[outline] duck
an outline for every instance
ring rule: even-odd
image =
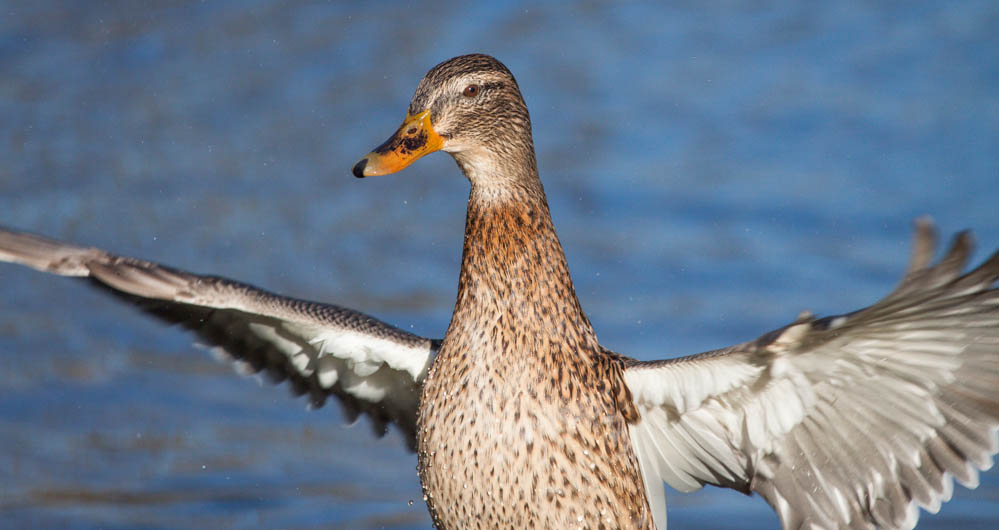
[[[936,232],[929,218],[916,220],[911,259],[900,283],[885,297],[864,309],[820,318],[805,310],[788,324],[748,342],[676,359],[640,361],[603,347],[577,297],[538,172],[528,109],[513,74],[500,61],[483,53],[455,57],[432,67],[419,83],[400,128],[351,169],[359,179],[399,172],[427,154],[441,150],[453,157],[470,187],[455,308],[443,338],[421,337],[351,308],[287,297],[220,276],[210,276],[0,227],[0,259],[49,273],[80,278],[164,322],[182,326],[248,371],[266,373],[318,407],[331,398],[340,402],[350,417],[367,416],[377,436],[394,424],[417,455],[420,482],[433,524],[440,529],[493,528],[666,528],[665,483],[684,493],[711,485],[759,495],[776,511],[783,529],[912,529],[922,509],[935,513],[951,496],[954,480],[973,489],[999,448],[999,251],[966,273],[973,238],[962,231],[936,263]]]

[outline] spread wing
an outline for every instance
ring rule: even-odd
[[[236,360],[239,366],[250,373],[265,372],[276,382],[287,380],[295,394],[307,394],[312,404],[320,407],[330,395],[337,397],[352,420],[362,413],[371,416],[376,434],[383,435],[391,422],[400,427],[413,447],[420,387],[439,342],[408,333],[365,314],[347,308],[281,296],[225,278],[198,275],[146,261],[114,255],[99,249],[75,246],[34,235],[0,229],[0,260],[23,264],[44,272],[83,278],[167,322],[180,325],[194,332],[217,352]]]
[[[953,477],[969,488],[977,485],[978,471],[990,468],[999,443],[999,252],[970,273],[962,274],[971,247],[970,236],[962,232],[939,264],[929,266],[936,240],[929,220],[918,221],[912,262],[900,285],[885,298],[870,307],[844,315],[818,319],[805,312],[795,322],[753,341],[726,349],[674,360],[629,363],[624,376],[643,419],[630,430],[653,508],[658,507],[660,528],[666,527],[663,480],[681,492],[712,484],[760,494],[776,509],[784,528],[912,528],[922,507],[933,513],[951,497]]]

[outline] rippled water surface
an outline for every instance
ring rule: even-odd
[[[891,288],[905,266],[911,221],[920,214],[934,215],[945,233],[972,227],[986,249],[999,244],[999,6],[988,1],[907,2],[880,9],[864,2],[760,5],[683,3],[667,9],[593,2],[574,8],[501,3],[474,9],[459,1],[428,8],[398,2],[356,7],[336,2],[4,2],[0,31],[0,223],[196,271],[221,274],[281,292],[356,307],[424,335],[441,336],[453,305],[468,185],[446,154],[433,155],[398,175],[357,181],[348,173],[354,162],[394,130],[422,73],[442,59],[476,50],[494,54],[515,72],[531,111],[540,167],[582,303],[605,345],[643,360],[690,353],[741,342],[788,322],[803,308],[827,314],[866,306]],[[283,388],[241,377],[191,345],[189,335],[159,325],[78,282],[0,265],[0,526],[46,528],[309,527],[428,528],[415,469],[396,432],[376,440],[363,420],[349,429],[336,406],[309,412]],[[712,488],[693,495],[670,494],[670,528],[770,528],[778,521],[762,500]],[[922,528],[999,528],[999,476],[992,470],[974,492],[960,488],[938,516],[922,516]]]

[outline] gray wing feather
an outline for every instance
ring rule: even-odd
[[[198,275],[146,261],[111,254],[99,249],[70,245],[39,236],[0,228],[0,260],[18,263],[53,274],[86,278],[97,286],[163,320],[190,329],[215,352],[236,360],[245,373],[265,372],[274,382],[288,381],[295,395],[307,394],[312,405],[321,406],[330,395],[337,397],[351,421],[362,413],[371,417],[376,434],[383,435],[389,423],[397,424],[414,447],[416,414],[421,383],[440,341],[416,336],[352,309],[276,295],[253,286],[219,277]]]
[[[717,351],[670,361],[630,362],[625,375],[643,420],[630,430],[652,501],[665,509],[661,481],[687,492],[708,483],[760,494],[777,510],[784,528],[912,528],[918,517],[918,506],[934,513],[952,495],[952,477],[967,487],[976,487],[979,470],[990,469],[999,445],[999,255],[995,253],[979,267],[962,275],[972,247],[970,234],[960,233],[939,264],[930,267],[936,237],[929,220],[918,221],[913,256],[900,286],[878,303],[854,313],[818,319],[806,312],[794,322],[754,341]]]

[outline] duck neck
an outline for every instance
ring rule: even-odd
[[[504,181],[470,178],[472,186],[468,205],[462,264],[455,311],[448,334],[461,338],[462,342],[481,351],[509,352],[510,348],[497,343],[515,340],[523,354],[530,354],[534,345],[553,342],[566,343],[571,351],[592,351],[598,348],[594,332],[577,299],[562,248],[552,222],[544,191],[535,171],[530,177]]]

